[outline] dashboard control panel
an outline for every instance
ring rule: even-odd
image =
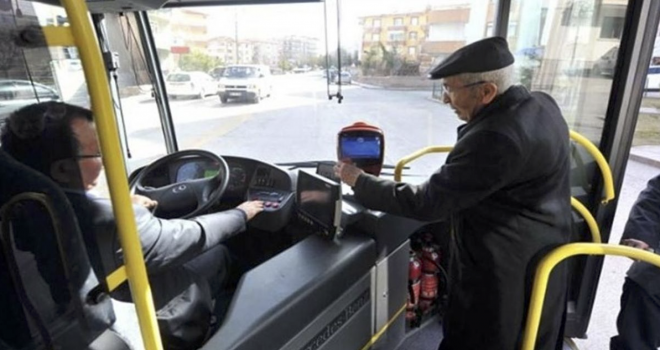
[[[248,200],[260,200],[264,202],[264,211],[275,211],[285,206],[292,196],[292,193],[279,190],[263,189],[254,188],[249,190],[248,195]]]

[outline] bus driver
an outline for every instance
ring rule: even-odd
[[[229,279],[232,260],[228,250],[220,243],[245,229],[246,222],[263,210],[262,201],[248,201],[231,210],[200,216],[188,220],[176,219],[166,220],[155,217],[143,205],[134,205],[137,227],[153,295],[163,342],[168,349],[183,349],[198,348],[207,336],[213,314],[213,301],[221,305],[220,296],[225,295],[224,285]],[[92,197],[89,193],[97,184],[102,168],[101,156],[92,112],[87,109],[59,102],[44,102],[23,107],[11,114],[0,135],[3,150],[17,160],[48,176],[62,187],[75,210],[92,265],[98,276],[106,276],[123,264],[111,202],[106,199]],[[131,298],[127,288],[119,288],[112,296],[124,300]],[[142,198],[144,205],[151,205],[150,201]]]

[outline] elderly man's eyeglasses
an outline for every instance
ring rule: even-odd
[[[455,93],[456,91],[483,84],[488,82],[484,81],[477,81],[477,82],[466,84],[461,86],[453,87],[446,85],[447,84],[442,84],[443,90],[444,93],[448,94]]]

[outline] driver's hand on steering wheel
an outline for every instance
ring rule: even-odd
[[[255,201],[247,201],[239,205],[237,208],[238,209],[242,210],[246,215],[248,221],[250,220],[264,209],[264,202],[262,201],[257,200]]]
[[[145,196],[140,195],[136,194],[132,194],[134,195],[131,195],[131,200],[133,204],[145,207],[145,208],[150,209],[154,208],[158,203],[158,202],[151,199]]]

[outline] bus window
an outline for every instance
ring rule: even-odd
[[[162,70],[168,74],[193,71],[223,73],[217,82],[217,91],[203,97],[169,99],[180,149],[203,148],[220,154],[252,157],[272,163],[313,160],[331,160],[336,158],[336,133],[345,125],[363,121],[381,126],[395,142],[387,144],[386,162],[392,163],[424,146],[455,143],[456,127],[461,124],[453,111],[433,96],[434,84],[425,77],[431,67],[458,48],[485,37],[488,25],[492,25],[497,1],[491,1],[484,7],[481,1],[414,0],[409,2],[368,0],[364,1],[345,1],[340,5],[341,27],[337,29],[336,1],[320,3],[160,9],[148,13],[157,46]],[[410,172],[427,174],[441,166],[445,155],[424,157],[413,164]],[[153,128],[137,133],[129,132],[129,143],[140,143],[159,134],[159,130]],[[243,73],[254,67],[264,67],[264,78]],[[342,79],[341,87],[335,78],[340,70],[351,75],[350,84]],[[341,90],[344,98],[341,105],[327,97]],[[129,102],[124,100],[124,108],[144,103],[137,98]],[[327,43],[324,25],[325,5],[328,13]],[[282,21],[283,16],[295,16],[295,20]]]
[[[621,24],[626,13],[627,1],[586,2],[568,3],[561,1],[546,1],[543,5],[524,2],[512,2],[510,21],[531,24],[518,26],[517,30],[508,32],[508,40],[512,49],[516,54],[517,66],[521,82],[530,89],[544,91],[555,97],[562,110],[570,128],[584,135],[597,145],[600,141],[604,117],[608,106],[601,101],[607,101],[612,87],[612,77],[618,54],[618,48],[622,33]]]

